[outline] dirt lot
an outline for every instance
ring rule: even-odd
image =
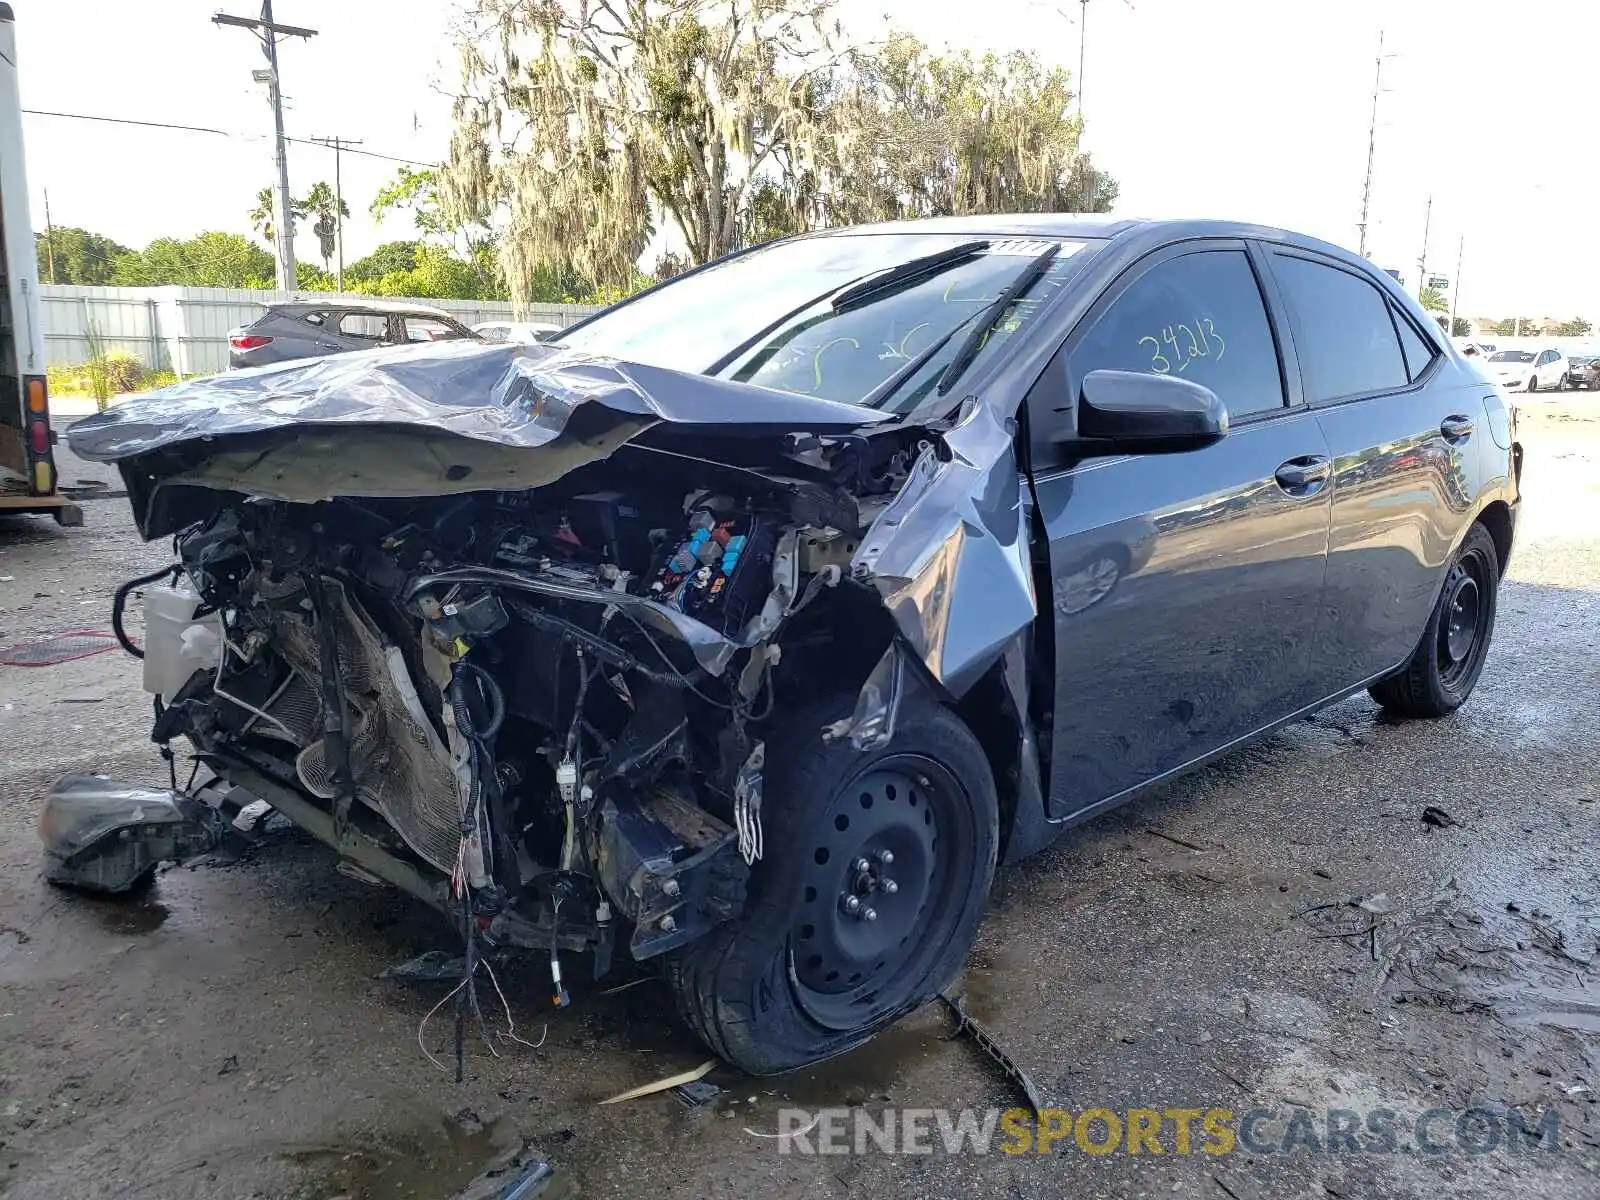
[[[1012,1088],[938,1010],[924,1010],[858,1053],[793,1078],[753,1080],[718,1071],[726,1096],[692,1112],[666,1096],[597,1109],[600,1097],[699,1064],[706,1055],[670,1018],[654,981],[579,1002],[546,1021],[538,966],[506,981],[518,1033],[542,1046],[472,1044],[466,1085],[458,1087],[419,1050],[419,1023],[441,993],[376,979],[381,968],[450,941],[440,920],[414,902],[335,873],[329,854],[293,833],[270,838],[240,861],[171,869],[135,904],[108,904],[54,891],[40,880],[35,825],[38,792],[68,770],[160,782],[135,662],[111,653],[45,670],[0,669],[0,738],[9,768],[0,784],[0,1192],[20,1198],[445,1197],[500,1148],[529,1140],[583,1197],[815,1195],[1350,1197],[1414,1195],[1592,1197],[1600,1190],[1600,878],[1600,779],[1600,403],[1529,405],[1525,512],[1490,660],[1474,699],[1454,720],[1389,724],[1363,696],[1063,839],[1045,855],[1002,875],[964,983],[974,1009],[1053,1102],[1069,1108],[1250,1108],[1369,1111],[1519,1105],[1558,1113],[1559,1149],[1540,1153],[1281,1153],[1085,1155],[1067,1140],[1052,1155],[783,1156],[771,1138],[781,1106],[961,1107],[1017,1104]],[[138,543],[121,500],[90,501],[84,530],[0,518],[0,645],[72,627],[105,627],[109,588],[166,560],[166,548]],[[422,1034],[437,1055],[447,1043],[448,1021],[434,1020]],[[1429,804],[1453,818],[1441,828],[1420,819]],[[1363,910],[1341,902],[1383,894]],[[67,480],[95,473],[68,462]]]

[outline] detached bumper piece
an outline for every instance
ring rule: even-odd
[[[213,811],[199,801],[167,791],[133,787],[100,777],[75,775],[62,778],[45,797],[39,828],[44,847],[44,874],[51,883],[99,893],[124,893],[139,884],[163,861],[177,861],[212,850],[222,838],[223,826]]]

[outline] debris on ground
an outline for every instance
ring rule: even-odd
[[[717,1065],[716,1059],[709,1059],[698,1067],[663,1079],[628,1090],[599,1102],[603,1106],[625,1102],[677,1088],[683,1085],[699,1081]]]
[[[0,666],[31,667],[43,667],[52,666],[116,649],[119,645],[114,634],[108,631],[78,629],[65,631],[36,641],[15,644],[0,650]]]
[[[450,1200],[531,1200],[549,1194],[556,1178],[549,1163],[535,1154],[530,1146],[526,1145],[501,1159],[478,1175],[463,1189],[452,1196]]]
[[[426,952],[402,963],[387,967],[380,971],[378,977],[409,984],[448,982],[459,982],[464,968],[464,959],[459,955],[453,955],[446,951],[435,949]]]
[[[985,1026],[967,1013],[964,996],[952,998],[948,993],[940,992],[939,997],[958,1021],[954,1038],[966,1032],[998,1066],[1003,1074],[1018,1087],[1027,1100],[1034,1113],[1036,1121],[1041,1120],[1041,1114],[1046,1105],[1039,1090],[1031,1078],[1002,1048]]]
[[[688,1108],[699,1108],[726,1094],[727,1089],[701,1079],[687,1082],[672,1089],[673,1095]]]
[[[1449,812],[1436,805],[1428,805],[1422,810],[1421,819],[1425,825],[1440,828],[1461,827],[1461,823],[1454,818]]]
[[[1198,852],[1205,852],[1206,847],[1197,844],[1148,826],[1144,832],[1151,835],[1183,848]]]

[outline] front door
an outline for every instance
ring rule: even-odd
[[[1323,619],[1317,628],[1317,653],[1332,692],[1363,683],[1399,664],[1411,654],[1432,609],[1450,556],[1472,514],[1486,384],[1472,372],[1454,372],[1431,333],[1423,330],[1372,280],[1357,270],[1302,251],[1276,250],[1269,257],[1290,321],[1305,394],[1315,410],[1333,455],[1332,516]]]
[[[1028,400],[1035,435],[1067,411],[1085,373],[1102,368],[1177,374],[1211,387],[1229,408],[1231,432],[1212,447],[1184,454],[1088,459],[1051,466],[1047,444],[1034,447],[1034,493],[1048,540],[1051,595],[1040,597],[1041,615],[1049,611],[1055,631],[1056,689],[1051,726],[1050,815],[1059,818],[1094,807],[1202,757],[1296,710],[1318,691],[1304,648],[1321,596],[1329,516],[1328,449],[1313,413],[1288,403],[1278,346],[1250,256],[1239,242],[1189,244],[1152,255],[1117,281],[1064,347]]]

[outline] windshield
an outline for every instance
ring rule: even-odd
[[[561,344],[631,361],[722,377],[844,402],[872,404],[896,412],[908,412],[930,393],[983,311],[1056,240],[957,234],[868,234],[807,238],[761,248],[683,277],[589,321],[559,338]],[[1023,327],[1060,285],[1083,242],[1063,242],[1041,278],[997,318],[980,354],[988,354]],[[914,260],[974,244],[978,247],[875,290],[858,289],[836,308],[832,300],[848,286]],[[884,385],[942,338],[945,343],[905,378],[886,389]]]
[[[1524,351],[1506,350],[1493,354],[1488,361],[1504,363],[1530,363],[1534,361],[1535,356],[1532,352]]]

